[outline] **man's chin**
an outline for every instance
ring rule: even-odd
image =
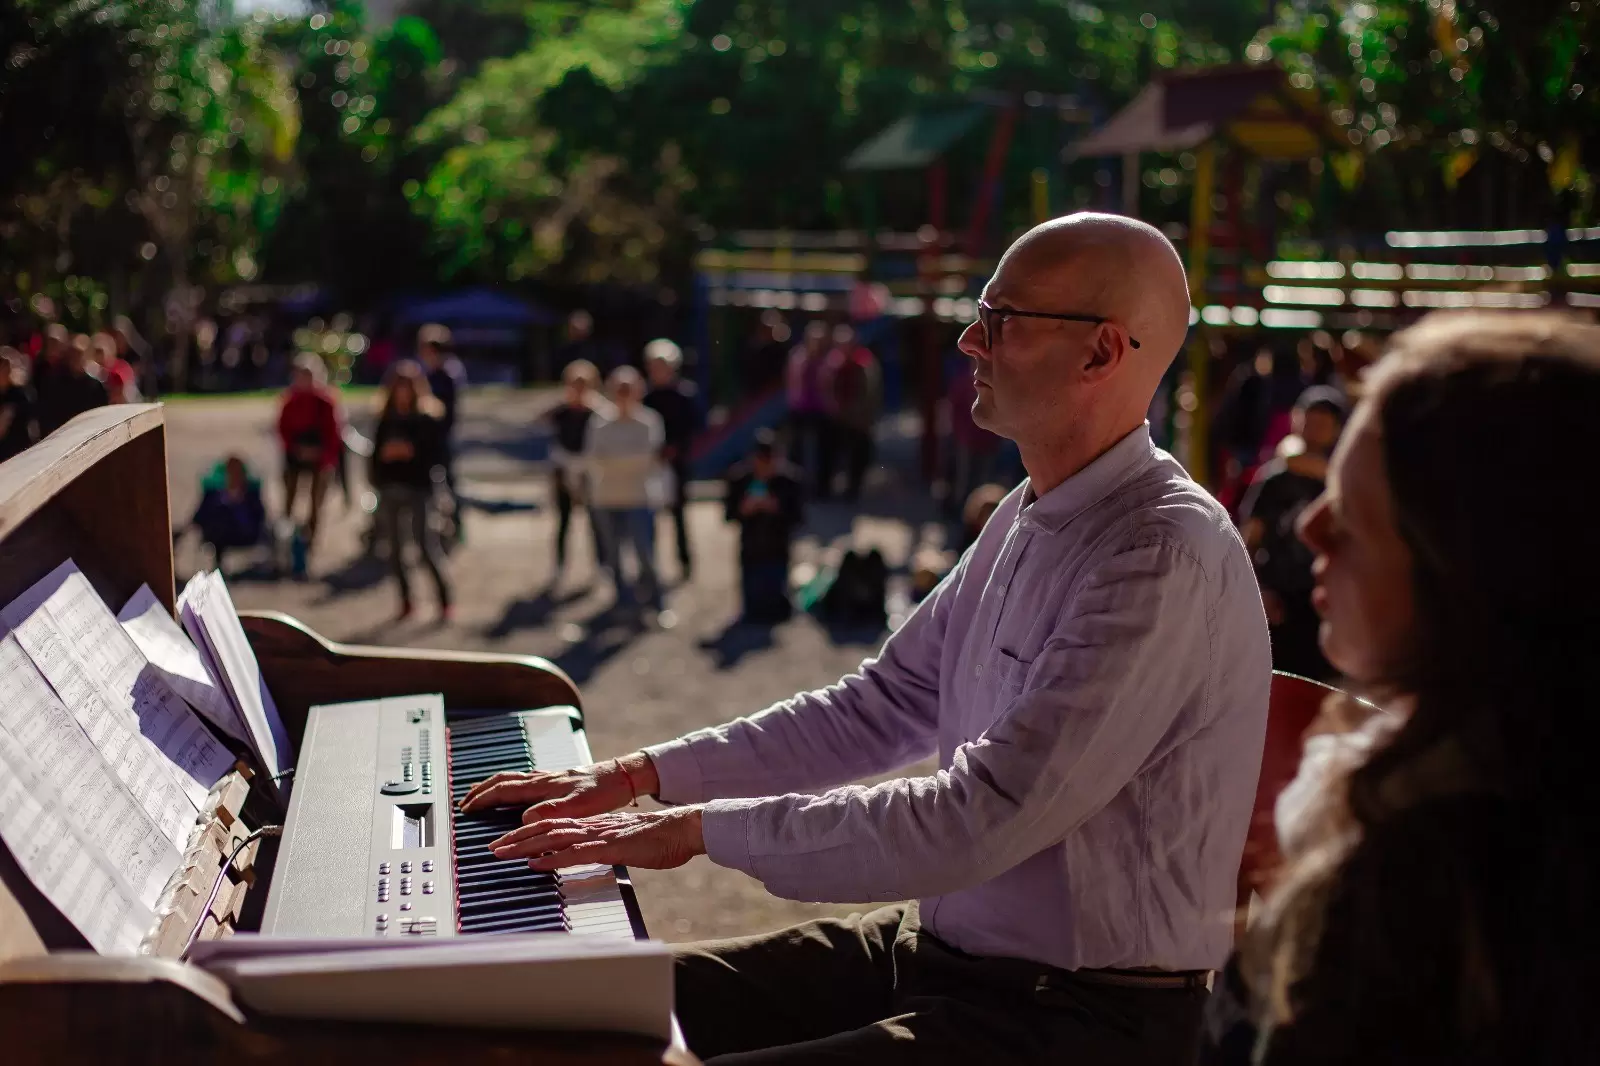
[[[987,402],[980,396],[979,400],[975,403],[971,413],[971,419],[976,426],[989,432],[1002,435],[991,403]]]

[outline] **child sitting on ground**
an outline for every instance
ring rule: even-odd
[[[266,518],[259,480],[251,476],[243,460],[236,455],[230,455],[202,481],[202,499],[191,524],[199,530],[203,542],[212,548],[217,569],[223,569],[223,553],[229,549],[253,547],[262,541],[265,530]]]

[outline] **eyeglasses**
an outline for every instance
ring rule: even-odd
[[[1023,310],[1001,307],[994,307],[981,298],[977,303],[978,322],[983,333],[986,348],[992,346],[996,333],[996,326],[1002,324],[1007,317],[1030,318],[1103,324],[1112,320],[1104,316],[1070,313],[1055,313]],[[1140,342],[1129,335],[1129,344],[1136,349],[1140,347]]]

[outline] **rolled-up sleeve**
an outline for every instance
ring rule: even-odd
[[[960,563],[886,642],[880,656],[828,688],[800,694],[748,717],[645,749],[656,767],[660,782],[659,799],[671,803],[689,803],[733,797],[766,796],[817,790],[896,769],[937,753],[940,655],[951,602],[964,571]]]
[[[931,776],[835,789],[821,794],[718,800],[706,805],[702,823],[710,859],[753,875],[777,896],[809,901],[870,902],[944,894],[984,882],[1059,841],[1110,802],[1127,784],[1206,723],[1181,714],[1207,679],[1212,636],[1207,579],[1201,565],[1180,546],[1158,539],[1118,554],[1083,578],[1069,617],[1060,620],[997,723],[978,739],[956,748],[950,767]],[[833,743],[848,743],[853,734],[840,729]]]

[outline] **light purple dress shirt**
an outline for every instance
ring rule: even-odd
[[[1225,513],[1141,427],[1060,486],[1034,500],[1026,483],[1006,498],[972,549],[858,674],[723,726],[649,748],[667,803],[705,802],[703,832],[710,859],[758,878],[775,895],[806,901],[871,902],[920,898],[922,928],[968,954],[1024,958],[1068,969],[1106,967],[1217,968],[1229,955],[1237,875],[1260,766],[1271,671],[1266,622],[1247,552]],[[937,752],[942,770],[869,787],[844,783],[897,769]]]

